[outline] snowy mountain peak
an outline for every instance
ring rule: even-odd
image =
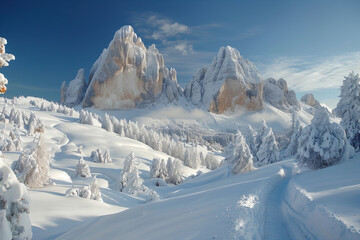
[[[209,67],[200,69],[185,88],[185,95],[193,104],[204,107],[211,112],[222,113],[226,111],[234,111],[238,107],[242,107],[248,110],[258,110],[262,109],[262,86],[260,73],[252,62],[243,58],[237,50],[229,46],[221,47],[221,48]]]
[[[90,73],[90,82],[83,103],[84,108],[92,106],[99,108],[118,109],[134,108],[156,102],[167,103],[177,101],[182,95],[182,90],[177,83],[176,78],[176,71],[169,69],[165,66],[164,59],[153,44],[147,50],[141,39],[136,34],[131,26],[125,26],[118,30],[115,34],[107,49],[104,50],[93,66]]]
[[[85,93],[86,87],[85,77],[83,68],[79,69],[75,78],[70,82],[68,86],[67,87],[65,82],[64,81],[61,87],[61,98],[60,103],[61,103],[69,107],[72,107],[77,105],[81,103],[83,99]]]
[[[131,25],[127,25],[122,27],[115,33],[113,40],[113,41],[128,42],[128,43],[137,45],[142,47],[145,48],[140,37],[138,37]]]

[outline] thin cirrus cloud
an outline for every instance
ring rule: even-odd
[[[339,88],[342,84],[343,78],[353,71],[356,72],[360,72],[360,52],[354,52],[325,58],[319,58],[321,59],[307,57],[299,58],[282,57],[275,60],[274,62],[263,67],[263,74],[264,78],[272,77],[275,78],[284,78],[288,83],[289,87],[297,91],[305,92],[310,91],[327,89]]]
[[[170,19],[165,17],[161,17],[156,14],[143,14],[134,19],[136,25],[140,27],[141,31],[145,33],[145,38],[155,40],[160,42],[162,46],[159,46],[166,52],[171,52],[175,51],[183,55],[188,55],[194,53],[193,46],[189,40],[184,39],[184,35],[191,33],[191,28],[187,25],[176,22]]]

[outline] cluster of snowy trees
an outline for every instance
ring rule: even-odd
[[[30,100],[30,104],[40,109],[40,111],[47,111],[61,113],[66,115],[67,116],[73,116],[76,111],[72,108],[70,108],[64,105],[53,102],[48,102],[47,100],[41,99],[43,100]]]
[[[77,188],[72,188],[66,191],[65,196],[68,197],[78,197],[95,200],[98,201],[103,202],[102,196],[101,193],[96,177],[94,177],[93,180],[90,185],[85,186]]]
[[[10,168],[4,163],[2,154],[0,151],[0,239],[4,240],[21,239],[28,240],[32,239],[32,233],[30,220],[29,216],[30,210],[30,199],[28,194],[27,189],[24,184],[20,183],[11,168]]]
[[[244,136],[239,130],[237,133],[233,142],[229,143],[225,151],[225,155],[227,156],[226,161],[231,167],[231,172],[234,174],[242,173],[250,171],[256,166],[261,166],[277,162],[280,160],[280,152],[277,141],[275,135],[272,130],[272,128],[267,126],[265,120],[262,125],[257,134],[250,125],[244,131]]]
[[[94,162],[101,163],[111,163],[112,161],[112,157],[111,159],[110,152],[107,150],[106,149],[103,155],[102,154],[101,149],[97,149],[93,151],[92,151],[90,156],[93,160]]]
[[[183,165],[181,161],[177,159],[168,158],[167,162],[163,159],[154,158],[150,169],[150,178],[158,178],[162,179],[168,183],[171,183],[176,185],[180,184],[183,180],[181,169]]]
[[[43,133],[44,131],[44,127],[40,119],[36,117],[36,116],[33,112],[29,115],[31,116],[26,115],[23,111],[20,110],[16,111],[13,107],[9,113],[7,110],[6,105],[5,105],[2,110],[0,114],[0,121],[3,121],[4,123],[8,122],[10,124],[14,124],[17,128],[21,129],[25,129],[28,131],[28,135],[32,136],[33,135],[37,133]]]
[[[39,141],[35,143],[35,147],[25,149],[21,154],[18,160],[13,163],[12,168],[17,177],[20,182],[24,183],[27,187],[34,188],[39,188],[45,185],[50,183],[49,172],[49,168],[50,156],[48,151],[41,137],[37,140]]]
[[[5,152],[23,151],[23,144],[21,140],[21,135],[19,134],[16,135],[11,129],[9,133],[9,138],[3,140],[3,144],[2,151]]]
[[[150,130],[146,129],[144,125],[141,125],[136,122],[130,121],[125,120],[127,119],[120,119],[120,120],[113,116],[105,115],[103,119],[97,115],[81,109],[79,119],[80,123],[94,125],[94,119],[98,120],[101,124],[103,129],[108,131],[117,133],[121,136],[131,138],[139,141],[151,147],[155,150],[161,151],[175,158],[180,160],[187,166],[195,169],[199,168],[202,163],[200,156],[197,151],[196,146],[186,147],[184,143],[180,141],[176,141],[167,134],[158,133],[150,128]],[[211,161],[207,164],[203,164],[204,166],[208,166],[212,169],[216,169],[219,165],[214,159],[209,157],[208,160]]]

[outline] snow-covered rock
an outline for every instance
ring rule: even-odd
[[[234,111],[237,106],[242,107],[248,110],[259,110],[263,108],[262,93],[262,87],[261,78],[259,72],[253,63],[248,60],[243,58],[235,48],[228,46],[226,47],[221,47],[217,55],[213,60],[211,65],[207,68],[200,69],[188,84],[184,91],[185,96],[195,105],[204,107],[211,112],[222,113],[229,110]]]
[[[312,107],[317,108],[321,107],[320,103],[317,101],[313,95],[313,94],[309,93],[311,94],[305,94],[305,95],[301,97],[301,101]]]
[[[61,103],[69,107],[72,107],[80,104],[83,100],[86,89],[86,83],[84,73],[84,69],[79,69],[77,74],[75,78],[70,82],[68,86],[67,87],[65,82],[64,81],[61,87],[61,96],[60,103]]]
[[[182,95],[182,90],[177,83],[176,72],[173,68],[168,69],[164,63],[164,59],[154,45],[152,45],[146,49],[140,37],[138,37],[131,26],[125,26],[118,30],[115,34],[107,49],[105,49],[93,65],[90,74],[90,82],[84,98],[83,106],[88,107],[92,106],[97,108],[120,109],[134,108],[149,103],[159,100],[163,103],[167,103],[177,101]]]
[[[300,105],[297,99],[296,100],[296,95],[294,91],[288,89],[287,83],[284,79],[280,78],[279,80],[275,80],[274,78],[268,78],[270,79],[266,79],[263,83],[263,99],[275,107],[282,110],[288,110],[293,107],[296,109],[300,109]]]

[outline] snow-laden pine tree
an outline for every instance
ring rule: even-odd
[[[32,233],[31,224],[29,216],[30,208],[30,199],[25,185],[19,182],[14,173],[3,161],[2,157],[0,157],[0,239],[3,240],[21,239],[22,240],[32,240]],[[0,155],[2,155],[1,151]]]
[[[168,177],[167,182],[170,183],[177,185],[181,183],[183,181],[182,177],[181,168],[182,164],[180,160],[168,158],[166,166]]]
[[[257,166],[261,166],[277,162],[280,160],[280,155],[279,150],[275,136],[272,130],[272,128],[266,128],[263,126],[261,133],[261,139],[257,154],[257,160],[258,158]]]
[[[253,156],[253,161],[255,162],[257,161],[256,152],[257,154],[256,138],[256,134],[251,125],[248,125],[245,131],[244,130],[244,135],[243,135],[250,149],[250,151]]]
[[[205,160],[205,165],[208,169],[213,170],[217,169],[218,167],[219,169],[220,163],[214,156],[213,153],[209,152],[206,156],[204,162]]]
[[[299,139],[298,156],[300,163],[308,166],[313,169],[324,168],[342,160],[348,159],[353,150],[346,137],[344,129],[339,124],[330,122],[330,117],[328,111],[323,107],[321,107],[316,109],[315,113],[310,125],[306,126],[303,130]]]
[[[82,156],[81,156],[78,162],[76,169],[76,176],[85,177],[90,177],[91,175],[90,169],[89,165],[85,162]]]
[[[164,180],[164,181],[168,178],[168,174],[165,161],[163,160],[165,159],[153,158],[152,164],[150,168],[150,178],[160,178]]]
[[[356,151],[360,151],[360,80],[359,75],[352,72],[344,79],[341,89],[340,99],[337,106],[334,110],[335,115],[342,118],[340,125],[344,128],[348,139],[350,143],[356,150]]]
[[[103,120],[102,123],[102,128],[106,130],[106,131],[113,132],[114,132],[114,126],[110,119],[109,115],[106,112]]]
[[[238,131],[235,138],[233,151],[231,155],[227,160],[229,162],[231,169],[232,174],[236,174],[248,172],[254,169],[253,164],[252,155],[248,146],[243,136],[240,131]]]
[[[190,147],[192,148],[187,148],[185,153],[184,160],[184,165],[194,169],[196,169],[200,167],[200,159],[197,155],[197,152],[196,147]]]
[[[109,150],[105,150],[103,157],[104,163],[112,163],[112,159],[110,153],[110,151]]]
[[[93,160],[93,162],[100,163],[104,163],[104,161],[101,151],[101,149],[97,149],[91,152],[91,156],[90,156]]]
[[[49,173],[49,166],[50,156],[46,146],[43,141],[42,135],[39,140],[36,144],[35,148],[31,149],[27,149],[23,151],[18,160],[13,163],[13,169],[16,175],[20,182],[24,183],[27,187],[34,188],[38,188],[42,187],[50,182]]]
[[[303,128],[300,126],[300,122],[301,121],[297,120],[292,129],[292,135],[290,139],[290,142],[285,151],[285,156],[290,156],[295,155],[297,154],[297,150],[299,145],[299,137],[301,136]]]
[[[135,195],[146,190],[146,188],[143,184],[143,180],[139,175],[138,166],[137,168],[136,162],[136,158],[134,152],[131,152],[129,156],[127,156],[125,160],[123,169],[121,173],[118,185],[118,189],[122,192]]]

